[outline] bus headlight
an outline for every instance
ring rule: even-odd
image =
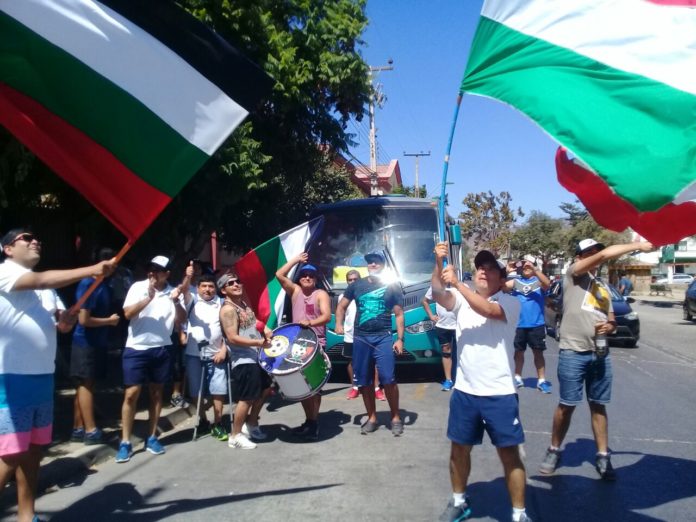
[[[428,320],[424,320],[409,326],[408,325],[405,329],[407,333],[414,334],[422,333],[430,331],[435,327],[433,321]]]

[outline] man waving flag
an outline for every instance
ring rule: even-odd
[[[257,104],[260,97],[270,89],[270,78],[212,31],[169,0],[150,0],[143,2],[121,0],[0,0],[0,122],[67,182],[79,191],[133,242]]]
[[[580,183],[576,164],[559,158],[558,176],[562,184],[577,194],[600,224],[619,231],[630,226],[656,244],[670,243],[696,232],[696,55],[696,11],[691,0],[576,0],[568,3],[551,0],[485,0],[461,90],[495,98],[522,111],[591,169]],[[603,198],[596,198],[599,185],[603,188]],[[680,220],[677,227],[670,221],[676,217]]]

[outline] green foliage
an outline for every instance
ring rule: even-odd
[[[197,254],[211,232],[216,231],[223,247],[239,253],[304,220],[314,204],[359,196],[344,172],[329,161],[326,150],[346,151],[350,137],[345,127],[351,118],[361,119],[369,96],[368,67],[359,53],[360,37],[367,23],[364,0],[178,0],[179,4],[209,25],[263,68],[274,80],[273,92],[194,177],[137,242],[128,256],[143,259],[158,251],[182,260]],[[3,131],[0,135],[0,207],[2,211],[2,224],[29,223],[41,220],[64,224],[66,229],[91,241],[118,245],[123,239],[100,214]],[[45,207],[46,195],[57,206],[48,215]],[[39,214],[29,214],[27,208],[40,208]]]
[[[407,186],[396,186],[392,191],[392,194],[402,194],[409,197],[415,197],[415,185]],[[428,198],[427,191],[427,186],[424,184],[419,187],[419,198]]]
[[[566,249],[564,223],[562,219],[553,218],[541,211],[532,211],[526,222],[513,233],[510,243],[512,253],[516,256],[530,255],[541,260],[544,268],[551,260],[558,257],[563,257]]]
[[[497,195],[489,191],[478,193],[469,193],[462,202],[466,209],[458,215],[463,237],[473,242],[474,250],[488,249],[500,256],[508,250],[513,233],[512,228],[517,218],[525,216],[520,207],[514,210],[511,206],[512,197],[509,193],[504,191]]]

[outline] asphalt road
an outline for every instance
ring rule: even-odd
[[[394,438],[385,426],[367,437],[358,433],[364,410],[360,401],[345,401],[346,383],[328,383],[322,405],[320,441],[313,443],[296,442],[288,431],[302,420],[301,406],[274,399],[262,414],[262,424],[271,437],[254,451],[231,450],[225,444],[208,438],[190,443],[192,425],[184,424],[164,439],[168,452],[160,457],[138,452],[129,464],[108,462],[43,495],[36,506],[40,514],[53,521],[185,521],[250,520],[257,521],[331,520],[344,521],[436,520],[451,494],[447,467],[449,446],[445,433],[449,394],[417,375],[401,373],[401,405],[407,428],[403,437]],[[610,415],[610,444],[619,479],[614,483],[601,482],[593,467],[595,450],[586,405],[578,408],[567,438],[562,465],[554,476],[544,478],[536,471],[550,438],[551,421],[558,390],[547,396],[536,391],[530,353],[525,368],[526,386],[520,390],[521,413],[527,439],[524,447],[528,472],[528,511],[536,521],[692,521],[696,519],[696,428],[694,417],[696,398],[696,358],[692,355],[696,325],[682,322],[680,309],[637,304],[644,332],[638,348],[612,348],[615,379]],[[473,498],[473,520],[510,520],[510,507],[495,450],[488,442],[475,450],[468,494]],[[555,386],[557,345],[548,337],[547,370]],[[379,403],[382,423],[389,421],[385,403]],[[2,520],[12,520],[11,508],[4,507]]]

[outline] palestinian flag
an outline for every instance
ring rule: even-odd
[[[304,223],[267,241],[242,257],[235,265],[235,269],[239,277],[244,284],[246,294],[258,319],[272,329],[277,326],[283,313],[286,293],[275,276],[276,271],[294,257],[307,250],[310,244],[320,231],[323,223],[323,216]],[[297,267],[294,267],[289,276],[291,279]]]
[[[595,197],[599,186],[604,187],[601,205],[586,205],[594,217],[599,209],[606,214],[626,213],[614,220],[614,228],[629,225],[656,244],[672,243],[671,218],[675,206],[681,207],[679,215],[684,222],[678,233],[683,237],[696,232],[696,79],[696,9],[689,7],[695,2],[680,0],[577,0],[573,1],[541,0],[485,0],[462,86],[464,91],[494,98],[509,104],[526,114],[592,170],[593,182],[570,183],[564,168],[557,171],[561,183],[575,192],[584,203]],[[642,221],[634,218],[649,212],[658,225],[645,228]]]
[[[67,182],[79,191],[133,242],[259,102],[258,97],[270,89],[270,79],[220,37],[169,0],[135,1],[127,0],[0,0],[0,122]]]

